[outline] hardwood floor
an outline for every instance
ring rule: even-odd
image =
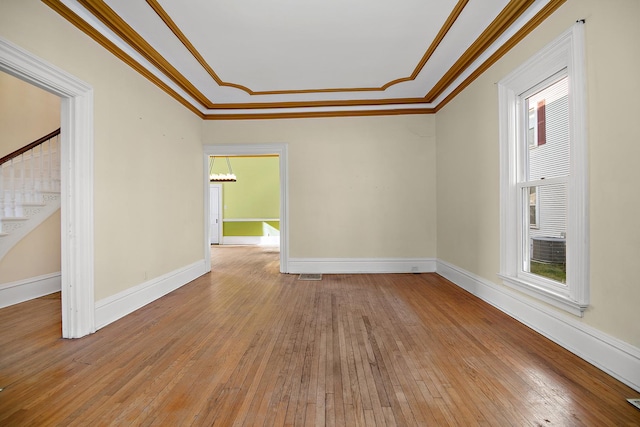
[[[0,310],[0,426],[88,425],[237,426],[448,426],[640,426],[640,412],[624,400],[640,394],[435,274],[325,275],[321,281],[300,281],[296,275],[279,275],[277,250],[253,247],[227,247],[214,250],[212,272],[86,338],[75,340],[61,340],[60,301],[54,297],[42,298]]]

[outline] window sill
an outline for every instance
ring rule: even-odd
[[[553,290],[538,286],[532,283],[524,281],[516,277],[499,274],[498,275],[506,286],[516,290],[569,313],[576,316],[581,317],[588,306],[587,304],[581,304],[573,300],[567,295],[553,291]]]

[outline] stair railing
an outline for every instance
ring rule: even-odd
[[[60,143],[59,139],[60,128],[32,142],[0,159],[0,218],[19,217],[24,216],[23,208],[26,203],[42,203],[43,192],[60,192],[60,157],[59,153]]]

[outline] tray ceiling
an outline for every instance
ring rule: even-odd
[[[51,7],[199,115],[209,119],[288,117],[419,113],[434,112],[558,7],[564,0],[319,0],[104,0],[43,0]]]

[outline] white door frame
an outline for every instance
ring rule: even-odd
[[[223,230],[222,221],[223,217],[222,212],[223,212],[222,207],[222,194],[223,188],[222,184],[210,183],[208,188],[218,188],[218,195],[219,199],[218,204],[218,219],[219,221],[217,225],[218,231],[218,244],[221,245],[223,244],[223,238],[222,234]],[[209,238],[210,243],[210,237]],[[209,193],[210,195],[210,190]],[[210,219],[209,222],[210,224]]]
[[[204,194],[205,199],[204,204],[205,211],[204,215],[205,221],[205,229],[204,238],[205,242],[204,253],[205,262],[208,262],[207,269],[209,272],[211,268],[210,262],[211,260],[211,246],[209,242],[210,231],[209,228],[209,156],[258,155],[278,155],[279,159],[280,189],[280,273],[288,273],[289,248],[288,207],[288,162],[287,158],[288,146],[286,143],[274,143],[271,144],[204,145],[203,165]]]
[[[61,268],[62,334],[63,338],[78,338],[95,332],[94,267],[94,229],[93,198],[94,186],[93,91],[92,87],[73,76],[5,39],[0,36],[0,70],[61,97]]]

